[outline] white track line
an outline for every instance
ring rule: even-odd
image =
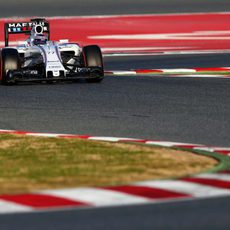
[[[198,72],[194,69],[189,69],[183,68],[180,68],[176,69],[160,69],[165,73],[193,73]]]
[[[196,146],[198,148],[200,146],[202,147],[203,145],[188,143],[172,142],[156,141],[146,141],[145,144],[150,145],[158,145],[167,147],[171,147],[180,146],[180,147],[187,146]]]
[[[113,137],[90,137],[87,139],[91,140],[104,141],[114,142],[123,141],[136,141],[139,139],[129,138]]]
[[[112,191],[96,188],[78,188],[76,189],[51,190],[45,191],[44,192],[45,196],[46,194],[54,196],[82,202],[88,203],[94,206],[104,206],[132,204],[148,203],[149,199],[131,195],[124,194],[126,193]]]
[[[197,178],[210,179],[225,181],[226,181],[230,182],[230,174],[226,174],[222,173],[216,174],[212,173],[214,174],[202,174],[194,176],[193,177],[193,178]]]
[[[25,206],[11,202],[10,202],[0,199],[0,214],[10,213],[21,212],[25,212],[32,211],[33,209],[33,208]]]
[[[192,196],[193,197],[208,197],[219,196],[230,195],[230,190],[226,189],[216,188],[211,186],[201,185],[196,183],[183,181],[177,180],[163,180],[161,181],[147,181],[143,182],[135,183],[135,185],[140,186],[144,186],[152,188],[158,188],[168,190],[170,191],[184,193]]]

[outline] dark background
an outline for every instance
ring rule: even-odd
[[[66,1],[58,0],[5,0],[0,0],[0,17],[19,16],[32,16],[36,15],[43,16],[51,16],[60,15],[64,16],[75,15],[84,15],[107,14],[125,14],[130,13],[134,14],[145,13],[152,13],[195,12],[229,11],[230,9],[230,4],[229,0],[64,0]]]

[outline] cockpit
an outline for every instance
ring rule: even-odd
[[[28,42],[32,45],[45,45],[47,43],[48,39],[48,38],[47,34],[43,33],[44,31],[44,29],[42,25],[36,25],[32,28],[31,33],[31,34],[28,40]]]

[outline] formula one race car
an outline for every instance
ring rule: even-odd
[[[50,27],[49,22],[44,19],[36,18],[38,19],[33,19],[29,22],[25,22],[5,23],[5,47],[1,49],[0,59],[1,65],[0,79],[3,84],[14,84],[20,81],[48,81],[69,80],[73,80],[81,78],[86,79],[87,82],[101,82],[104,77],[104,72],[102,54],[99,46],[93,45],[82,47],[75,43],[70,43],[64,40],[59,42],[50,41]],[[28,34],[29,38],[25,41],[23,45],[19,45],[15,47],[8,47],[9,43],[9,34]]]

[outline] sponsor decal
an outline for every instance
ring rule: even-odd
[[[81,73],[90,72],[90,68],[76,68],[76,72]]]
[[[22,71],[22,74],[29,75],[38,75],[38,70],[26,70]]]
[[[18,28],[27,27],[31,27],[37,25],[45,26],[45,23],[43,22],[35,23],[37,22],[22,22],[20,23],[9,23],[8,26],[10,28]]]
[[[31,31],[32,27],[36,26],[40,26],[44,29],[42,30],[46,32],[48,31],[48,27],[47,27],[45,22],[20,22],[18,23],[8,23],[8,32],[13,33],[19,33],[29,31]]]
[[[31,74],[37,75],[38,73],[38,71],[36,70],[31,70],[30,73]]]
[[[60,64],[59,66],[49,66],[46,68],[51,69],[57,69],[61,68]]]

